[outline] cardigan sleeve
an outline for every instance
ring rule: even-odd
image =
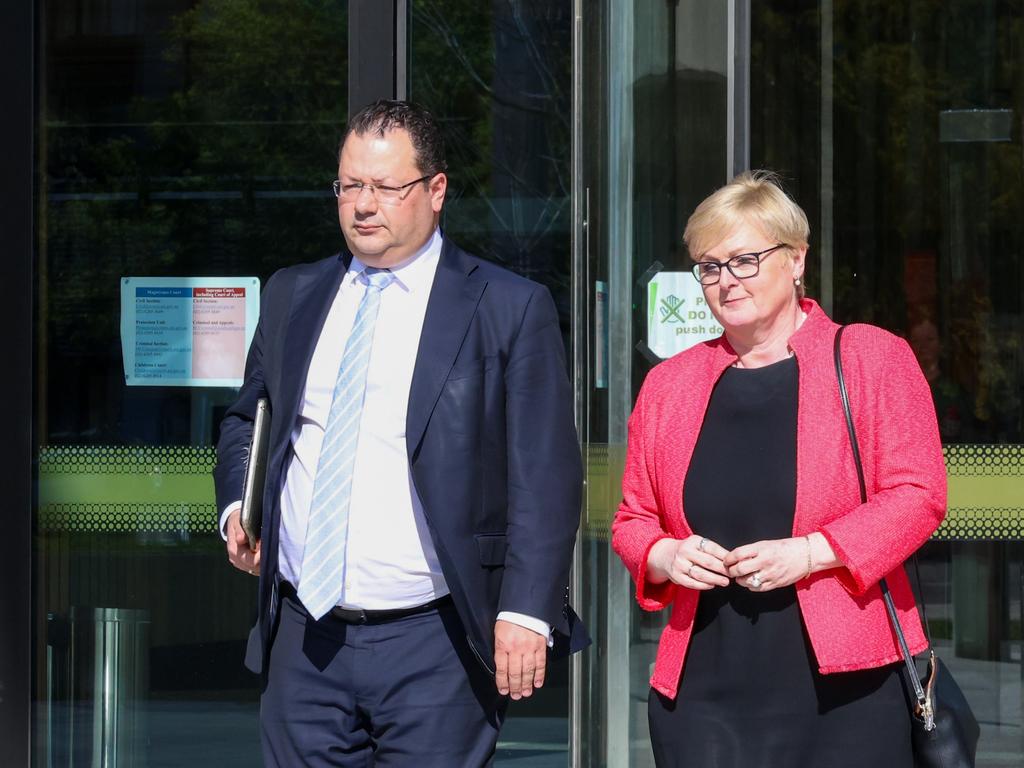
[[[844,339],[844,366],[868,488],[868,501],[819,529],[847,568],[839,570],[839,579],[850,592],[860,595],[916,552],[941,523],[945,516],[947,484],[940,437],[930,388],[908,344],[902,339],[866,326],[852,326]],[[847,370],[860,374],[852,380]]]
[[[663,526],[651,467],[654,457],[647,444],[650,426],[646,418],[646,404],[649,388],[644,384],[628,424],[627,450],[622,485],[623,497],[612,525],[612,546],[630,572],[636,585],[636,598],[641,608],[652,611],[662,610],[675,598],[677,585],[669,581],[659,584],[650,584],[646,578],[647,559],[651,548],[657,541],[671,537]]]

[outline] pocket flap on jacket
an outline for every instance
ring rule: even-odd
[[[506,535],[502,533],[500,534],[476,534],[476,539],[479,550],[481,564],[485,566],[499,566],[504,564],[506,554],[508,545]]]

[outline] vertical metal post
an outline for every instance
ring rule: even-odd
[[[608,116],[606,158],[607,177],[611,180],[603,194],[603,210],[615,213],[607,217],[609,337],[608,348],[608,412],[607,439],[610,452],[623,449],[626,442],[628,417],[632,408],[632,363],[634,352],[632,313],[634,284],[633,276],[634,262],[634,166],[635,119],[633,106],[635,18],[632,4],[609,0],[605,7],[607,41],[605,47],[607,81],[604,88]],[[630,739],[630,631],[632,620],[631,580],[626,568],[612,567],[609,572],[604,599],[608,630],[601,667],[604,676],[601,694],[606,704],[604,730],[607,768],[623,768],[629,765]]]
[[[401,100],[409,99],[409,19],[410,9],[408,0],[395,0],[394,25],[395,98]]]
[[[408,0],[349,0],[349,67],[348,100],[350,116],[367,104],[379,99],[407,98],[408,92],[408,44]]]
[[[144,768],[148,763],[148,733],[145,701],[149,686],[149,613],[143,610],[95,608],[90,615],[81,616],[87,626],[81,629],[92,634],[92,731],[92,768],[118,768],[123,765]]]
[[[749,135],[750,0],[728,0],[728,61],[727,96],[727,180],[741,172],[750,168]]]
[[[0,30],[0,87],[8,117],[0,123],[0,139],[6,151],[0,153],[0,232],[4,232],[4,259],[0,260],[0,281],[5,287],[4,301],[0,302],[0,324],[5,330],[5,375],[0,378],[0,399],[8,416],[0,450],[0,463],[7,477],[3,504],[0,508],[0,526],[4,532],[5,552],[0,561],[0,579],[4,592],[0,605],[0,697],[0,740],[5,765],[29,765],[30,753],[32,642],[32,590],[31,575],[33,359],[33,261],[34,69],[34,3],[26,0],[8,3]]]
[[[589,223],[586,219],[588,213],[583,204],[584,187],[582,154],[583,142],[582,112],[583,108],[582,66],[583,30],[583,0],[573,0],[571,185],[572,239],[571,243],[573,370],[574,406],[575,418],[586,468],[587,448],[589,441],[588,391],[589,387],[587,341],[589,337],[589,314],[586,303],[590,281],[583,276],[589,265],[589,254],[586,247]],[[575,654],[570,658],[569,713],[569,765],[573,768],[582,768],[582,699],[584,682],[581,654]],[[570,601],[579,611],[583,600],[582,572],[584,567],[582,544],[579,531],[574,552],[570,586]],[[586,514],[585,499],[581,518]]]
[[[834,226],[833,212],[834,202],[834,186],[833,163],[834,158],[833,135],[833,74],[834,57],[833,0],[821,0],[820,11],[821,66],[820,79],[821,86],[820,103],[820,207],[819,241],[820,289],[821,307],[832,317],[834,309]]]

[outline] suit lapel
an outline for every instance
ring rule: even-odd
[[[487,281],[475,278],[476,265],[457,247],[444,240],[442,251],[425,315],[410,391],[407,415],[406,435],[407,449],[410,460],[414,457],[442,388],[461,348]]]
[[[292,430],[296,421],[299,407],[314,349],[343,276],[351,259],[350,255],[344,252],[338,257],[324,261],[296,275],[287,312],[288,320],[284,333],[284,346],[278,358],[279,364],[273,375],[277,376],[278,388],[272,407],[272,438],[270,463],[274,478],[271,497],[274,501],[269,508],[269,518],[264,520],[264,563],[270,573],[277,573],[277,543],[281,490],[285,479],[286,463]],[[277,610],[275,598],[271,610]],[[273,589],[277,588],[276,578]]]
[[[281,401],[278,409],[283,408],[284,421],[278,423],[293,425],[297,416],[301,394],[304,390],[312,355],[343,276],[351,259],[350,255],[343,253],[338,259],[327,262],[327,272],[323,269],[311,270],[298,276],[296,280],[291,305],[286,341],[282,356],[281,375]]]

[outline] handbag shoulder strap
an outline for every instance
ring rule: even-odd
[[[866,486],[860,453],[848,394],[843,374],[841,354],[841,338],[846,326],[840,326],[836,334],[834,344],[834,360],[838,386],[858,479],[861,502],[867,503]],[[920,705],[924,705],[926,698],[922,687],[886,581],[883,577],[879,584],[890,622],[898,641],[906,668],[914,689],[914,694]]]

